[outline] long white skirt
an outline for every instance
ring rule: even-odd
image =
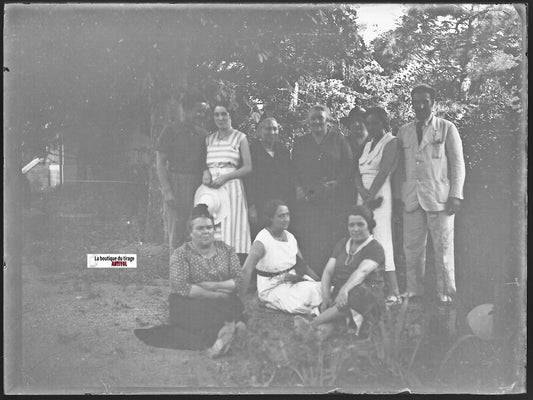
[[[314,314],[318,315],[318,308],[322,301],[321,288],[321,282],[310,280],[307,280],[295,283],[284,282],[279,284],[271,289],[259,293],[259,299],[263,301],[266,307],[273,309],[287,312],[293,314]],[[259,279],[263,277],[258,276]]]
[[[390,179],[388,176],[383,185],[374,198],[383,197],[383,201],[380,207],[379,207],[373,211],[376,224],[373,234],[376,240],[383,246],[385,254],[385,271],[396,271],[395,267],[392,234],[392,195]],[[362,180],[363,186],[368,190],[371,186],[375,177],[374,175],[368,174],[362,174]],[[358,197],[358,204],[362,204],[362,200],[359,194]]]

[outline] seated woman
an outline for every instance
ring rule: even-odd
[[[325,267],[322,278],[322,293],[323,301],[320,307],[321,314],[310,323],[311,326],[319,328],[327,336],[334,332],[337,324],[347,321],[350,325],[354,324],[357,336],[365,318],[370,316],[377,317],[384,307],[383,282],[382,272],[383,273],[385,258],[383,247],[373,238],[372,233],[375,223],[372,212],[364,206],[354,206],[350,212],[347,219],[349,236],[339,241]],[[307,325],[307,321],[303,319],[296,319],[295,326],[298,330]]]
[[[137,329],[134,334],[146,344],[158,347],[197,350],[212,346],[207,353],[211,356],[219,355],[227,351],[235,331],[237,321],[243,321],[244,306],[236,294],[241,275],[241,267],[234,249],[222,242],[214,240],[214,221],[205,204],[199,204],[194,207],[188,222],[191,240],[175,250],[170,261],[170,283],[171,293],[169,297],[169,324],[148,329]],[[237,328],[243,328],[242,322]]]
[[[253,244],[243,267],[243,283],[241,289],[241,296],[247,292],[251,277],[255,268],[257,272],[257,283],[258,297],[269,308],[286,312],[306,314],[318,312],[318,307],[322,301],[320,284],[318,275],[302,260],[296,239],[287,229],[290,221],[290,216],[288,207],[282,200],[274,199],[265,204],[264,215],[270,222],[269,226],[259,232]]]

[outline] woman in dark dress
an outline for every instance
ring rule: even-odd
[[[248,203],[249,215],[253,239],[259,231],[266,226],[269,221],[264,221],[259,215],[269,200],[274,199],[282,199],[289,207],[293,207],[296,199],[295,180],[295,173],[288,149],[279,141],[279,125],[275,118],[268,118],[261,120],[257,128],[258,140],[250,140],[250,146],[251,158],[254,166],[252,172],[244,179],[246,196]]]
[[[244,306],[236,294],[242,275],[239,260],[233,248],[223,242],[214,240],[214,221],[205,204],[198,204],[193,210],[188,222],[191,239],[173,252],[170,262],[170,283],[171,293],[169,297],[169,324],[148,329],[138,329],[134,331],[135,335],[146,344],[158,347],[197,350],[211,347],[208,351],[209,356],[217,356],[226,352],[236,330],[243,328],[243,316]]]
[[[328,126],[329,111],[327,107],[322,105],[316,105],[311,108],[308,115],[308,122],[310,133],[296,139],[293,151],[293,160],[297,174],[297,204],[294,208],[296,216],[294,231],[302,247],[302,252],[304,257],[315,272],[320,275],[329,256],[330,251],[334,244],[343,234],[342,225],[343,215],[354,200],[350,182],[353,176],[353,158],[350,146],[343,135],[338,129]]]
[[[308,324],[306,320],[298,317],[295,321],[295,326],[297,330],[310,326],[319,328],[326,337],[338,330],[337,325],[347,323],[355,327],[357,335],[364,321],[372,318],[376,320],[385,307],[383,274],[385,258],[383,247],[373,238],[372,232],[376,224],[372,212],[366,206],[355,206],[348,214],[347,221],[349,237],[340,240],[337,244],[325,267],[322,277],[322,297],[323,301],[320,307],[321,314]]]

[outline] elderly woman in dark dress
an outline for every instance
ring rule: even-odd
[[[371,317],[377,318],[385,305],[383,291],[383,273],[385,258],[383,247],[373,238],[372,233],[375,223],[372,212],[364,206],[354,206],[347,219],[349,237],[339,240],[330,258],[325,267],[322,277],[322,297],[323,301],[320,307],[321,314],[309,324],[313,327],[317,327],[327,336],[336,331],[336,325],[347,322],[354,327],[358,335],[363,322]],[[299,331],[308,325],[307,320],[297,317],[294,324]]]
[[[329,110],[326,106],[316,105],[311,108],[308,115],[308,122],[310,133],[296,139],[293,151],[293,160],[297,174],[297,205],[295,209],[296,218],[294,230],[302,247],[302,252],[304,257],[315,272],[320,275],[333,245],[343,235],[339,228],[342,224],[342,216],[347,209],[354,201],[350,182],[353,175],[353,158],[350,146],[343,135],[338,129],[328,126]]]
[[[279,126],[276,118],[268,117],[260,122],[257,128],[258,140],[250,140],[250,146],[251,158],[254,166],[252,172],[244,180],[246,196],[248,201],[249,218],[252,226],[252,238],[255,238],[256,234],[270,222],[260,218],[260,214],[269,200],[274,199],[280,199],[287,203],[289,208],[293,207],[296,199],[295,180],[295,170],[288,149],[279,141]]]
[[[136,336],[148,345],[159,347],[196,350],[211,347],[208,351],[209,356],[217,356],[227,351],[236,329],[243,328],[243,323],[236,324],[238,320],[242,322],[244,306],[236,294],[242,276],[240,263],[234,249],[223,242],[214,240],[214,221],[205,204],[198,204],[193,210],[188,222],[191,240],[175,250],[170,261],[170,283],[171,293],[169,297],[169,320],[170,324],[148,329],[135,329]]]

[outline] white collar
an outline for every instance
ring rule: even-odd
[[[354,253],[350,253],[350,249],[352,240],[352,238],[351,238],[347,240],[345,248],[346,248],[346,253],[353,256],[354,255],[358,253],[361,250],[374,239],[373,235],[372,234],[360,245],[359,245]]]

